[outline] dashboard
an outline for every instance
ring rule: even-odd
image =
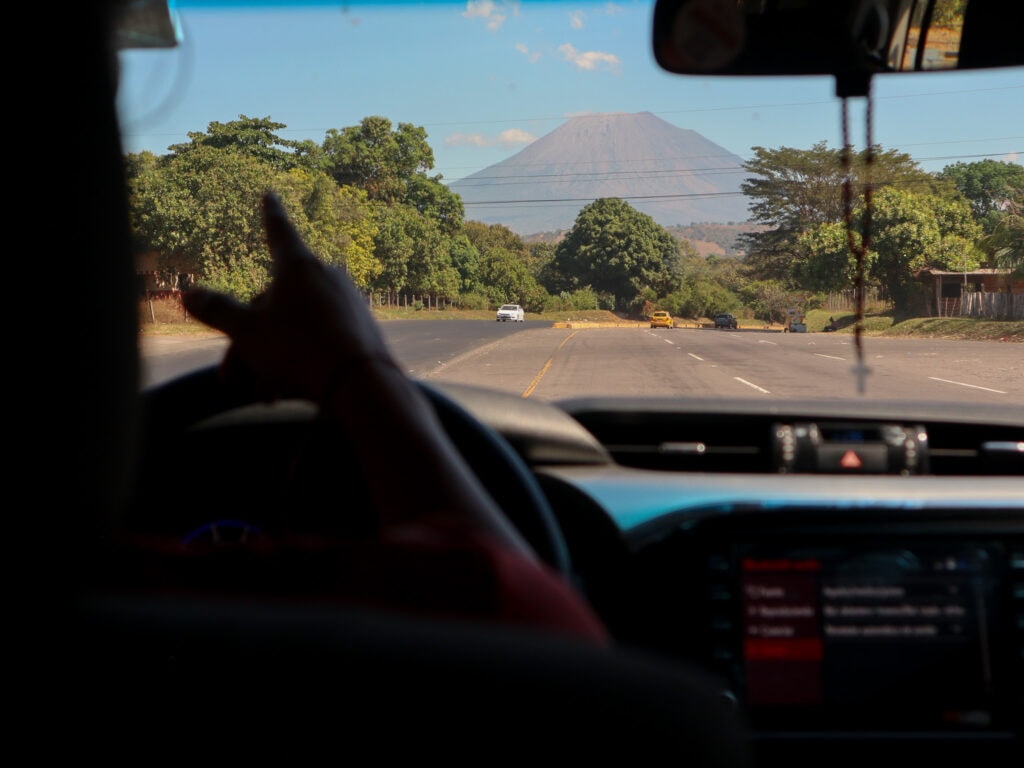
[[[465,421],[443,422],[451,438],[515,523],[514,507],[539,501],[551,518],[569,574],[623,647],[693,663],[712,676],[722,697],[740,712],[755,740],[759,764],[832,765],[877,760],[879,755],[940,766],[971,760],[994,765],[1018,764],[1024,742],[1024,412],[1018,408],[960,410],[936,405],[822,402],[771,407],[751,401],[592,399],[547,403],[468,385],[424,384],[500,437],[506,453],[491,453]],[[217,534],[245,554],[280,528],[282,508],[306,508],[310,517],[288,521],[322,533],[344,533],[370,525],[369,502],[357,472],[340,479],[338,467],[356,466],[353,447],[322,427],[311,404],[293,402],[235,410],[213,401],[201,427],[188,428],[216,377],[209,372],[150,392],[149,423],[161,441],[143,451],[137,514],[148,534],[208,535],[209,522],[230,509],[246,509],[246,521],[218,521]],[[167,483],[179,477],[210,492],[184,508]],[[341,530],[336,507],[320,500],[336,497],[341,486],[348,506]],[[524,482],[536,495],[522,496]]]
[[[1024,416],[1018,410],[965,415],[932,404],[909,413],[906,405],[807,403],[771,409],[762,403],[585,399],[548,405],[520,402],[467,388],[447,390],[478,417],[502,432],[531,466],[559,522],[580,584],[621,643],[698,663],[719,679],[723,695],[741,711],[758,741],[761,758],[814,763],[864,756],[877,756],[879,741],[891,756],[948,765],[955,757],[997,761],[1019,757],[1024,730]]]

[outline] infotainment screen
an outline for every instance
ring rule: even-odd
[[[999,727],[1000,708],[995,669],[1008,650],[999,636],[1005,617],[1000,615],[997,596],[1006,555],[999,544],[945,541],[892,546],[865,543],[828,546],[748,546],[735,552],[739,572],[742,639],[739,691],[754,722],[760,726],[785,727],[787,721],[839,729],[986,729]]]

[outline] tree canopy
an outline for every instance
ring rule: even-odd
[[[848,174],[844,166],[842,148],[829,148],[826,142],[820,142],[806,150],[784,147],[773,149],[753,147],[754,157],[743,165],[751,175],[740,187],[751,199],[751,219],[768,227],[765,231],[747,233],[739,237],[747,254],[744,260],[749,278],[757,280],[776,280],[794,287],[800,285],[797,265],[805,252],[799,241],[806,233],[821,226],[845,221],[843,187],[848,175],[855,199],[860,199],[867,184],[875,188],[895,186],[926,193],[938,192],[940,184],[908,155],[876,146],[872,148],[870,166],[867,149],[850,153]]]
[[[988,235],[998,227],[1003,217],[1014,207],[1019,208],[1024,202],[1024,166],[1014,163],[986,159],[981,161],[970,163],[959,162],[945,167],[938,175],[942,179],[950,180],[970,203],[972,213]]]
[[[606,292],[615,297],[616,309],[632,308],[643,292],[649,290],[660,296],[672,289],[679,259],[679,242],[649,216],[638,211],[619,198],[603,198],[590,203],[581,210],[567,236],[556,246],[552,265],[563,277],[570,290],[588,286],[600,293]]]
[[[328,130],[322,145],[326,168],[338,184],[355,186],[365,190],[371,200],[387,203],[407,202],[408,187],[412,179],[432,169],[434,164],[433,152],[428,142],[425,129],[408,123],[400,123],[393,129],[390,119],[379,116],[368,116],[356,126]]]
[[[506,226],[467,221],[462,201],[433,170],[433,154],[423,128],[370,115],[357,125],[328,130],[322,143],[285,140],[281,122],[242,115],[227,123],[212,122],[164,155],[143,152],[126,156],[132,226],[137,250],[158,252],[161,272],[192,274],[198,282],[248,300],[266,288],[270,275],[258,199],[268,188],[277,191],[303,238],[324,262],[345,269],[362,290],[429,295],[477,308],[515,301],[531,311],[602,308],[641,314],[656,304],[680,316],[710,316],[721,311],[745,312],[767,320],[813,293],[840,290],[855,282],[850,244],[859,245],[869,218],[863,190],[872,185],[871,240],[864,263],[867,283],[881,287],[902,314],[912,310],[916,275],[922,268],[971,269],[987,260],[1018,273],[1023,269],[1021,211],[1024,206],[1024,170],[1019,165],[989,161],[952,164],[936,175],[924,172],[907,154],[874,146],[870,166],[866,152],[851,153],[847,169],[842,151],[819,142],[809,149],[755,147],[744,186],[758,230],[743,236],[743,259],[700,257],[694,247],[617,197],[596,200],[583,207],[562,240],[529,244]],[[848,176],[854,195],[851,211],[845,211],[842,189]]]

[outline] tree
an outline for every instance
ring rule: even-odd
[[[970,163],[959,162],[945,167],[937,176],[953,183],[963,196],[969,199],[972,213],[988,235],[995,231],[1010,206],[1024,204],[1024,166],[1014,163],[986,159],[981,161]]]
[[[149,246],[160,252],[159,264],[167,271],[194,273],[198,282],[212,288],[232,293],[241,300],[248,300],[264,289],[268,282],[270,261],[260,214],[260,199],[266,188],[273,187],[277,172],[265,162],[240,152],[196,144],[186,152],[165,156],[154,164],[140,166],[143,170],[131,181],[130,212],[133,231]],[[300,216],[297,225],[301,228],[307,226]]]
[[[796,245],[800,254],[793,264],[793,274],[798,285],[811,291],[829,292],[840,291],[854,285],[856,273],[856,259],[849,246],[849,234],[844,223],[828,222],[799,234]],[[855,235],[855,244],[860,242],[859,235]]]
[[[1024,204],[1013,204],[991,234],[982,239],[981,246],[998,268],[1010,270],[1005,281],[1007,293],[1013,295],[1013,281],[1024,278]],[[1012,313],[1012,304],[1008,304],[1007,309],[1008,314]]]
[[[999,268],[1010,270],[1011,277],[1024,278],[1024,214],[1016,213],[1009,213],[1000,223],[996,230],[982,241],[983,247],[991,256]]]
[[[480,222],[466,222],[464,226],[465,234],[479,254],[479,278],[492,305],[499,305],[503,303],[519,303],[529,311],[541,311],[549,297],[529,269],[530,250],[520,236],[507,227],[499,224],[487,225]]]
[[[424,216],[411,206],[397,204],[379,207],[378,220],[379,224],[374,240],[374,249],[383,269],[371,283],[375,289],[396,292],[408,291],[417,294],[456,298],[459,292],[460,276],[451,259],[452,240],[443,235],[435,221]]]
[[[189,132],[190,143],[172,145],[168,148],[171,154],[181,154],[201,147],[239,151],[279,170],[286,170],[302,164],[311,167],[310,162],[300,163],[305,154],[297,154],[293,151],[301,146],[310,151],[306,144],[281,138],[275,131],[285,128],[285,124],[272,121],[270,117],[251,118],[241,114],[238,120],[226,123],[210,122],[206,132]]]
[[[525,264],[518,255],[504,248],[494,247],[482,254],[480,269],[483,283],[487,286],[488,294],[494,306],[504,303],[516,303],[522,305],[526,311],[542,311],[548,295],[539,285],[529,272]]]
[[[915,274],[926,266],[942,269],[969,270],[977,267],[980,261],[975,243],[981,234],[965,200],[947,200],[931,195],[916,195],[903,188],[882,189],[873,201],[871,251],[868,257],[870,273],[888,293],[893,302],[895,316],[910,315],[916,285]],[[862,208],[858,217],[863,218]]]
[[[450,239],[450,255],[452,264],[459,274],[459,295],[463,298],[469,294],[480,294],[484,293],[480,275],[480,253],[465,232],[460,232]]]
[[[555,249],[555,244],[548,242],[534,242],[527,245],[528,250],[527,265],[532,275],[540,282],[548,267],[554,259]]]
[[[756,318],[772,323],[784,323],[789,308],[801,305],[803,301],[802,295],[792,290],[778,280],[752,281],[743,289],[743,298],[745,305],[752,309]]]
[[[328,176],[321,172],[295,169],[279,177],[276,190],[290,211],[298,211],[300,215],[293,215],[298,227],[306,224],[300,231],[305,241],[319,258],[326,263],[344,268],[357,286],[365,290],[373,278],[380,273],[382,267],[374,252],[374,239],[377,229],[376,214],[364,191],[351,187],[340,187]]]
[[[743,165],[752,175],[740,187],[753,201],[750,207],[752,220],[766,226],[767,230],[742,234],[739,239],[742,248],[747,252],[744,263],[748,276],[758,280],[776,280],[793,287],[800,286],[793,268],[805,252],[797,243],[801,235],[822,225],[845,221],[843,189],[845,177],[842,148],[829,149],[825,142],[818,142],[809,151],[784,147],[775,149],[754,146],[754,157]],[[909,155],[877,146],[872,148],[872,163],[868,171],[868,150],[851,154],[849,173],[855,196],[859,200],[867,183],[877,188],[893,186],[938,194],[943,184],[919,167]]]
[[[590,203],[581,210],[568,234],[556,247],[552,268],[561,276],[563,283],[561,289],[570,291],[590,285],[598,293],[608,293],[614,296],[616,308],[630,307],[646,289],[661,296],[674,287],[672,279],[676,272],[679,256],[679,244],[675,238],[649,216],[638,211],[619,198],[603,198]]]
[[[408,202],[409,185],[412,178],[433,168],[434,159],[432,150],[428,143],[425,129],[401,122],[393,131],[391,120],[380,116],[371,116],[363,119],[358,126],[328,130],[322,146],[326,167],[338,184],[356,186],[366,191],[371,200],[387,203]]]
[[[404,202],[414,207],[423,215],[436,221],[441,230],[448,235],[453,235],[461,229],[465,214],[463,202],[460,196],[442,183],[440,175],[431,177],[424,174],[415,174],[408,179]]]
[[[680,288],[664,297],[660,303],[675,316],[693,318],[710,317],[721,311],[735,311],[742,303],[735,293],[713,280],[698,279],[683,284]]]

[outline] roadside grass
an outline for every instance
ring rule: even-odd
[[[898,322],[889,314],[869,313],[864,320],[864,334],[870,336],[916,337],[1024,342],[1024,321],[998,321],[961,317],[939,318],[913,318]],[[159,313],[154,312],[148,307],[140,313],[139,335],[220,335],[217,331],[197,321],[186,318],[179,305]],[[415,309],[411,308],[374,308],[374,315],[381,320],[494,320],[494,310]],[[627,318],[605,310],[526,313],[526,323],[583,322],[637,324],[645,320],[634,318]],[[851,312],[836,313],[825,310],[811,310],[805,317],[809,332],[821,332],[833,316],[839,325],[839,333],[853,334],[855,319]],[[711,318],[676,318],[677,327],[714,326]],[[742,329],[777,327],[749,318],[738,318]]]
[[[863,324],[864,334],[869,336],[940,338],[949,339],[1024,342],[1024,321],[1010,321],[988,320],[966,317],[935,317],[911,318],[897,322],[891,314],[870,313],[865,316]],[[826,310],[813,310],[807,314],[808,332],[822,331],[832,315],[839,325],[838,333],[854,333],[855,317],[853,313],[830,313]]]

